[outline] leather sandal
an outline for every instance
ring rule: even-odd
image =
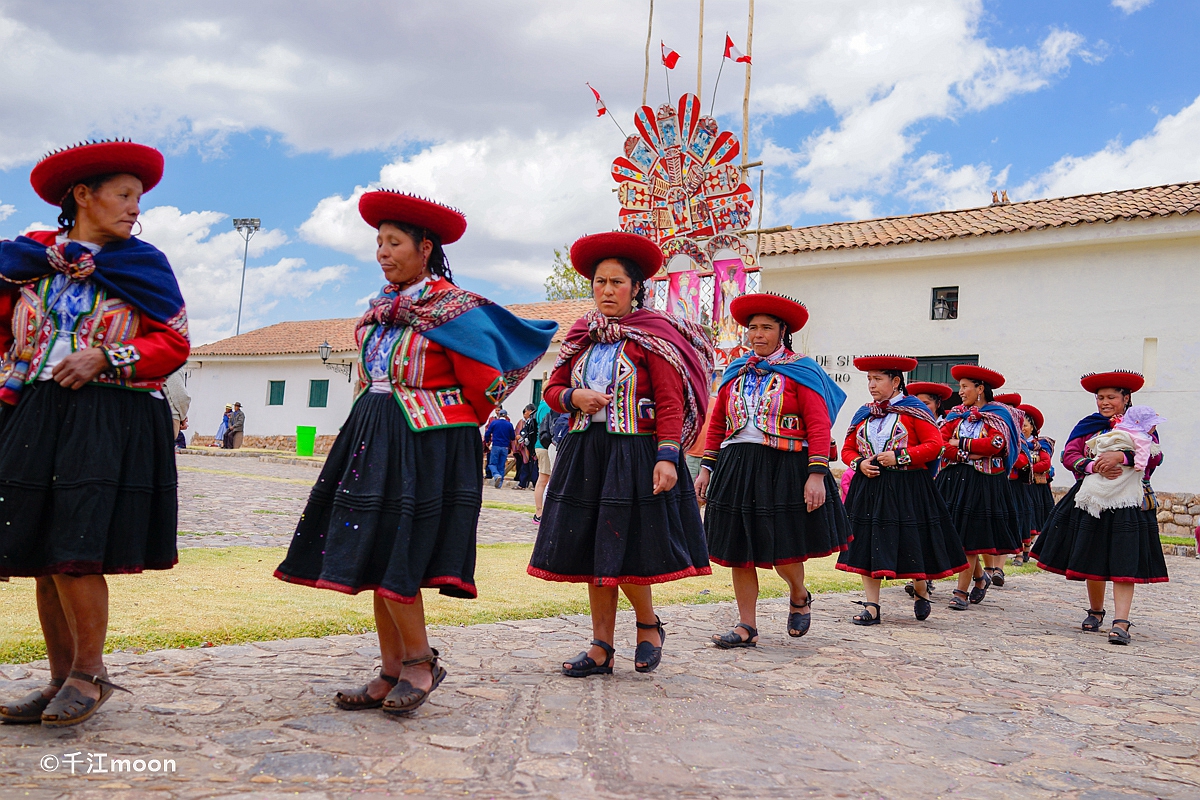
[[[431,687],[427,690],[416,689],[407,679],[401,679],[383,700],[381,707],[384,712],[394,714],[406,714],[414,711],[426,702],[430,694],[436,690],[448,673],[438,663],[439,652],[432,648],[429,656],[403,661],[401,666],[406,667],[429,663],[432,677]]]
[[[712,634],[711,640],[718,649],[728,649],[750,647],[756,647],[759,633],[756,628],[745,623],[739,622],[727,633],[720,635]],[[747,638],[742,638],[737,631],[739,627],[747,632]]]
[[[904,588],[906,593],[911,598],[916,598],[915,581],[911,580],[906,583]],[[924,580],[926,593],[929,596],[935,589],[935,583],[931,580]]]
[[[852,601],[856,604],[863,606],[864,610],[858,614],[852,617],[852,621],[855,625],[864,626],[877,625],[881,623],[881,609],[879,604],[875,603],[860,601]],[[871,614],[870,609],[872,606],[875,610],[875,615]]]
[[[45,697],[42,689],[36,689],[20,699],[8,704],[0,705],[0,722],[8,724],[22,724],[39,723],[45,709],[54,697]],[[61,688],[66,680],[62,679],[52,679],[48,685],[54,687]]]
[[[973,579],[976,584],[982,581],[984,585],[982,587],[976,586],[971,589],[969,596],[970,603],[974,604],[978,604],[982,602],[986,595],[987,591],[991,586],[993,581],[986,567],[983,575],[979,578]]]
[[[651,673],[660,665],[665,636],[664,625],[656,614],[656,624],[646,624],[636,621],[636,627],[641,630],[657,630],[660,637],[660,644],[656,647],[645,641],[638,643],[635,652],[635,670],[640,673]]]
[[[924,621],[930,616],[932,609],[932,605],[929,598],[917,595],[914,599],[914,616],[919,621]]]
[[[383,706],[384,698],[372,698],[369,692],[369,683],[351,692],[337,692],[334,703],[338,708],[351,711],[377,708]],[[398,677],[385,674],[381,672],[379,676],[394,688],[399,682]]]
[[[998,567],[993,570],[992,575],[992,583],[997,587],[1004,587],[1006,577],[1003,569]]]
[[[952,593],[952,596],[949,602],[949,609],[957,611],[964,611],[969,610],[969,605],[968,601],[969,597],[968,592],[955,588]]]
[[[65,727],[79,724],[90,718],[111,696],[115,690],[131,693],[128,689],[117,685],[108,680],[107,675],[99,676],[72,669],[69,673],[68,679],[81,680],[100,687],[100,695],[98,699],[89,698],[74,686],[64,686],[48,704],[41,716],[41,724],[46,727]]]
[[[787,626],[789,636],[796,638],[804,636],[809,630],[811,626],[811,606],[813,598],[810,591],[806,589],[806,602],[797,606],[789,600],[789,605],[790,609],[810,608],[808,613],[800,613],[796,611],[790,611]]]
[[[1096,610],[1086,609],[1088,615],[1082,623],[1081,629],[1085,632],[1098,632],[1100,628],[1106,613],[1104,609]]]
[[[612,674],[613,670],[612,666],[615,650],[611,644],[594,638],[590,644],[601,648],[606,654],[607,658],[603,664],[599,664],[584,651],[579,654],[574,660],[565,663],[562,669],[562,674],[572,677],[584,677],[601,674]]]
[[[1108,636],[1108,643],[1116,645],[1128,645],[1131,641],[1131,636],[1127,629],[1132,627],[1132,623],[1128,620],[1124,619],[1114,619],[1110,628]],[[1117,628],[1117,623],[1125,623],[1126,629]]]

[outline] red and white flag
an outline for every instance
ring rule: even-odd
[[[607,113],[607,109],[603,101],[599,92],[589,85],[591,83],[585,83],[592,92],[595,98],[595,102],[597,111],[597,117],[602,117]]]
[[[731,37],[727,33],[724,54],[724,58],[733,60],[738,63],[751,63],[751,57],[744,54],[736,47]]]
[[[679,54],[675,51],[667,46],[660,39],[662,64],[668,69],[674,69],[679,60]]]

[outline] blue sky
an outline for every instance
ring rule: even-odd
[[[230,228],[232,216],[259,216],[267,229],[252,244],[243,330],[283,320],[356,315],[381,282],[373,257],[373,233],[354,213],[357,190],[382,185],[428,194],[463,208],[471,222],[466,238],[448,251],[460,283],[504,303],[538,300],[554,247],[617,223],[608,167],[623,143],[611,121],[595,118],[584,81],[592,81],[627,131],[640,96],[646,1],[562,3],[546,0],[450,0],[437,4],[358,2],[340,6],[297,0],[281,15],[271,3],[115,4],[116,15],[75,3],[5,2],[0,16],[0,236],[7,238],[56,216],[28,187],[28,171],[42,151],[87,137],[125,135],[157,146],[167,154],[166,178],[144,201],[145,238],[166,250],[181,277],[197,343],[233,333],[242,244]],[[950,0],[758,1],[750,152],[768,162],[765,224],[802,224],[987,204],[993,189],[1006,188],[1014,200],[1200,179],[1200,4],[1187,0],[1068,1]],[[676,94],[695,87],[696,2],[657,3],[655,32],[683,57],[671,78]],[[727,29],[744,50],[746,0],[707,0],[705,107]],[[722,127],[740,131],[741,69],[730,67],[723,74],[717,108]],[[666,100],[661,67],[651,70],[650,104]],[[113,18],[141,14],[140,37]]]

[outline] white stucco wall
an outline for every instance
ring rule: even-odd
[[[214,435],[226,404],[241,402],[246,416],[245,434],[250,435],[295,435],[297,425],[316,425],[318,435],[336,434],[348,415],[351,406],[353,385],[342,375],[325,368],[316,354],[309,356],[219,356],[195,357],[189,360],[186,370],[188,391],[192,398],[188,434]],[[329,380],[328,402],[325,408],[308,408],[310,380]],[[280,406],[268,406],[268,381],[285,381],[284,403]],[[354,354],[333,354],[330,361],[351,361]]]
[[[838,367],[839,358],[880,352],[925,356],[978,354],[980,364],[999,370],[1008,378],[1003,391],[1016,391],[1046,414],[1045,432],[1059,443],[1055,463],[1074,423],[1096,409],[1092,397],[1079,387],[1080,374],[1122,368],[1145,372],[1148,386],[1135,395],[1135,402],[1152,406],[1169,421],[1160,427],[1166,461],[1154,476],[1155,487],[1163,491],[1200,492],[1200,464],[1192,456],[1200,442],[1196,364],[1200,362],[1200,329],[1195,316],[1200,293],[1200,219],[1193,215],[1163,220],[1127,221],[1055,230],[926,243],[763,257],[763,290],[784,293],[806,303],[812,317],[794,346],[816,356],[828,356],[830,374],[840,373],[849,398],[833,429],[840,442],[854,410],[868,399],[865,377],[850,366]],[[930,320],[931,288],[956,285],[961,289],[957,320]],[[1070,481],[1059,468],[1059,485]]]

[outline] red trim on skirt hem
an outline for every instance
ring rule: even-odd
[[[767,562],[748,562],[736,563],[723,560],[710,554],[709,560],[726,568],[741,568],[746,569],[750,568],[771,569],[778,565],[787,565],[797,563],[802,563],[810,559],[826,557],[835,553],[843,552],[848,549],[848,544],[826,552],[810,554],[804,556]]]
[[[649,585],[674,581],[684,578],[711,575],[711,567],[690,567],[684,570],[652,576],[634,576],[600,577],[589,575],[565,575],[551,572],[529,565],[526,572],[533,577],[548,581],[557,582],[586,583],[598,586],[616,587],[622,584],[641,585]]]
[[[837,563],[834,568],[874,579],[885,579],[894,580],[898,579],[909,580],[938,580],[959,573],[968,569],[970,565],[966,563],[954,569],[932,575],[924,573],[896,573],[892,571],[884,571],[872,572],[847,565]]]
[[[386,599],[410,605],[416,601],[416,596],[405,596],[374,584],[367,584],[355,587],[324,580],[303,579],[288,575],[277,569],[274,573],[274,577],[285,582],[306,586],[311,588],[326,589],[350,595],[355,595],[364,591],[373,591]],[[444,585],[453,586],[471,594],[471,600],[478,596],[475,586],[452,576],[438,576],[423,581],[420,588],[437,588]]]
[[[154,562],[141,565],[133,565],[116,567],[105,569],[102,562],[96,561],[75,561],[61,562],[37,570],[21,571],[8,571],[0,570],[0,577],[42,577],[59,574],[75,576],[94,575],[106,575],[139,574],[147,570],[166,570],[171,569],[178,564],[178,556],[171,562]]]
[[[1089,580],[1094,581],[1118,583],[1145,584],[1169,582],[1169,576],[1158,578],[1146,578],[1103,576],[1090,575],[1071,570],[1062,570],[1045,565],[1039,561],[1037,565],[1040,569],[1064,576],[1069,580],[1081,581]]]
[[[1023,547],[1015,549],[1006,549],[1002,550],[993,548],[992,549],[972,550],[966,550],[965,552],[967,556],[981,555],[1009,555],[1023,552]]]

